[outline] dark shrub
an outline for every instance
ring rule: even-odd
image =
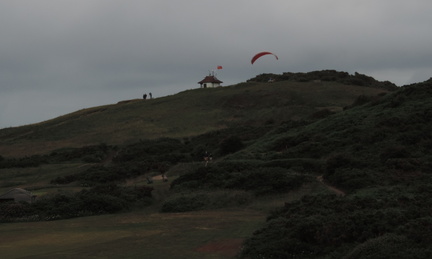
[[[9,203],[4,203],[0,204],[0,222],[7,222],[14,221],[21,218],[25,217],[31,214],[31,209],[29,205],[27,204],[11,202]]]
[[[106,183],[114,181],[121,179],[119,175],[115,172],[106,167],[102,166],[93,166],[87,170],[83,173],[80,174],[80,182],[87,184],[91,186],[96,184],[99,183]]]
[[[372,101],[373,100],[378,99],[378,97],[367,96],[365,95],[361,95],[357,97],[352,104],[345,108],[350,108],[358,106],[361,106]]]
[[[341,168],[349,168],[358,167],[360,164],[360,162],[354,159],[351,155],[344,153],[333,154],[330,158],[327,159],[326,164],[326,175],[330,175],[334,173],[336,169]]]
[[[244,146],[244,145],[242,141],[239,137],[235,136],[230,136],[222,141],[220,145],[220,153],[223,155],[225,155],[236,152],[243,148]]]
[[[258,168],[235,173],[231,173],[226,180],[225,187],[235,189],[240,189],[254,192],[255,194],[260,195],[274,193],[284,193],[292,190],[299,187],[303,184],[305,180],[305,176],[303,175],[293,173],[283,168]]]
[[[58,177],[50,181],[51,184],[68,184],[72,182],[77,181],[79,179],[78,175],[74,174],[73,175],[61,176]]]
[[[325,180],[329,181],[334,185],[345,190],[346,191],[351,192],[355,190],[367,187],[370,187],[374,185],[378,179],[374,172],[366,169],[348,168],[340,168],[336,169],[334,173],[325,177]]]
[[[357,246],[343,258],[345,259],[377,258],[375,259],[383,258],[416,258],[406,253],[410,246],[408,245],[410,242],[405,236],[401,236],[393,234],[386,234],[376,238],[370,239],[363,243]],[[413,252],[413,250],[410,251]]]
[[[221,168],[213,166],[206,167],[202,166],[202,167],[197,168],[194,172],[182,175],[178,178],[173,181],[170,188],[176,189],[180,188],[193,189],[197,189],[208,187],[215,187],[222,186],[220,180],[224,178],[226,174]]]
[[[82,201],[82,205],[81,210],[91,212],[95,214],[112,213],[118,212],[124,209],[128,209],[128,204],[120,198],[109,195],[99,194],[91,194],[85,195],[80,196]]]
[[[316,119],[322,119],[327,117],[333,114],[333,112],[332,112],[328,109],[322,109],[316,112],[311,115],[311,118]]]
[[[200,167],[195,172],[183,175],[173,181],[171,188],[176,189],[193,189],[216,188],[223,188],[244,190],[253,192],[256,194],[266,194],[290,191],[300,186],[307,178],[303,175],[295,173],[284,168],[276,167],[264,167],[250,166],[254,164],[252,163],[248,166],[243,167],[241,166],[236,168],[235,163],[221,163],[216,166]],[[245,166],[249,163],[245,162]]]
[[[399,232],[405,234],[409,239],[413,240],[418,243],[421,243],[426,245],[430,245],[432,242],[432,217],[428,216],[430,217],[425,217],[412,220],[399,229]]]
[[[35,211],[40,215],[42,219],[49,220],[59,219],[64,218],[70,218],[75,216],[77,212],[81,210],[81,205],[80,201],[76,195],[72,193],[66,192],[64,193],[57,193],[45,196],[35,202],[31,204]]]
[[[38,215],[37,219],[50,220],[63,219],[68,218],[109,213],[113,213],[129,209],[133,204],[150,205],[149,199],[151,195],[152,188],[144,186],[140,187],[122,187],[112,184],[106,184],[100,185],[90,189],[85,189],[77,193],[61,192],[44,196],[33,203],[29,205],[31,209],[28,215]]]
[[[409,151],[403,146],[389,146],[391,147],[387,147],[380,155],[380,157],[381,161],[385,162],[387,159],[396,158],[405,158],[410,156]]]

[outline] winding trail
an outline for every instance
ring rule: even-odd
[[[345,192],[335,187],[330,185],[325,182],[322,175],[319,176],[318,175],[316,179],[329,189],[329,190],[333,192],[339,196],[345,196],[346,194]]]

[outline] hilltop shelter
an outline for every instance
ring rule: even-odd
[[[31,203],[35,201],[36,197],[36,195],[34,195],[29,191],[19,188],[14,188],[5,193],[1,195],[0,196],[0,203],[3,202],[10,202],[8,201],[17,202],[26,202]]]
[[[206,88],[219,87],[221,83],[224,83],[215,77],[214,73],[211,73],[202,80],[197,83],[200,84],[200,88]]]

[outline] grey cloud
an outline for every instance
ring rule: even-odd
[[[109,0],[40,0],[36,1],[14,1],[0,2],[0,33],[0,109],[0,128],[37,122],[80,109],[140,97],[145,92],[152,92],[154,96],[162,96],[198,87],[197,82],[218,65],[222,65],[225,69],[218,71],[218,77],[227,85],[242,82],[261,73],[304,72],[323,69],[334,69],[368,74],[380,80],[388,80],[401,85],[427,79],[432,66],[432,57],[429,50],[432,42],[429,26],[432,21],[428,12],[432,6],[432,2],[424,0],[403,1],[399,0],[372,1],[340,0],[316,1],[312,0],[296,1],[271,0],[267,1],[249,0],[228,1],[186,0],[179,2],[150,0],[146,1],[136,0],[121,1]],[[274,51],[279,56],[279,60],[263,59],[251,66],[250,59],[253,54],[264,50]]]

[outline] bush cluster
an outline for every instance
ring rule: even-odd
[[[109,183],[122,182],[128,179],[134,178],[143,174],[148,173],[148,165],[144,164],[136,163],[125,163],[107,167],[102,165],[96,165],[89,168],[83,172],[78,173],[64,176],[60,176],[50,181],[55,184],[66,184],[74,182],[78,182],[84,186],[94,186],[103,183]]]
[[[109,213],[114,213],[126,210],[139,203],[146,205],[151,205],[151,194],[152,188],[144,186],[136,187],[121,187],[111,184],[99,185],[89,189],[85,189],[77,193],[69,192],[59,192],[52,194],[43,196],[35,202],[30,204],[26,203],[8,203],[0,204],[0,222],[32,221],[64,219],[69,218]]]
[[[398,248],[398,255],[408,255],[402,258],[426,258],[425,254],[432,255],[432,250],[429,245],[432,241],[432,218],[428,209],[432,202],[429,190],[423,194],[424,188],[408,188],[404,186],[398,188],[383,190],[369,196],[347,196],[342,198],[331,195],[323,196],[306,196],[297,202],[287,203],[285,207],[269,216],[266,226],[255,232],[253,236],[245,242],[241,258],[326,258],[331,254],[335,258],[387,258],[392,254],[396,254],[391,250]]]
[[[0,159],[0,169],[7,168],[21,168],[32,167],[36,167],[42,164],[47,163],[47,158],[43,156],[39,155],[34,155],[32,156],[28,156],[20,158],[4,158]]]
[[[193,172],[181,176],[173,181],[171,188],[175,190],[178,189],[182,190],[185,189],[193,190],[200,189],[232,189],[249,191],[257,195],[265,195],[275,193],[282,193],[290,191],[299,187],[307,180],[311,180],[303,174],[299,174],[281,167],[267,167],[253,168],[253,164],[241,166],[241,164],[231,163],[218,163],[211,166],[198,168]]]
[[[118,148],[114,146],[110,146],[103,143],[98,145],[85,146],[80,148],[67,148],[56,150],[47,155],[47,160],[51,163],[58,163],[68,161],[68,162],[73,161],[81,161],[87,163],[97,163],[101,162],[108,156],[110,152],[115,152]]]
[[[15,168],[36,167],[43,164],[68,162],[73,161],[79,161],[87,163],[98,163],[102,161],[108,155],[111,150],[115,150],[117,147],[108,146],[105,144],[99,144],[101,145],[87,146],[79,148],[67,148],[54,151],[49,154],[45,155],[38,155],[28,156],[20,158],[7,158],[1,157],[0,162],[0,168]]]
[[[178,139],[168,138],[161,138],[154,140],[141,140],[136,143],[128,145],[123,147],[114,158],[113,162],[117,164],[130,163],[143,163],[147,164],[149,169],[157,169],[162,164],[165,166],[170,166],[179,163],[189,162],[197,159],[192,156],[193,145],[187,140],[184,142]]]
[[[382,97],[378,103],[374,98],[359,97],[352,109],[334,115],[325,120],[317,121],[302,128],[289,131],[285,127],[275,131],[273,138],[267,145],[267,153],[273,152],[273,156],[262,156],[262,159],[275,159],[282,160],[305,159],[315,160],[317,165],[322,164],[324,168],[311,168],[310,173],[323,174],[326,181],[350,193],[363,188],[404,182],[408,180],[413,181],[422,181],[422,175],[432,173],[430,150],[432,146],[432,124],[430,120],[432,105],[429,100],[432,93],[432,85],[428,83],[407,87]],[[241,159],[241,152],[234,158]]]

